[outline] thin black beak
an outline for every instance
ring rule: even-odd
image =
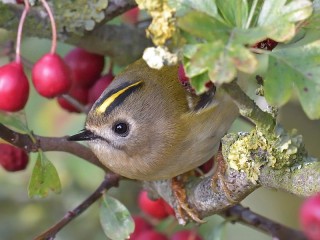
[[[89,130],[85,129],[83,130],[79,133],[68,137],[67,140],[70,141],[86,141],[93,140],[99,138],[99,137]]]

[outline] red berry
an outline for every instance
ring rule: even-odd
[[[195,91],[192,87],[190,83],[189,78],[186,76],[184,68],[182,64],[180,64],[178,70],[178,78],[180,82],[184,87],[185,89],[191,93],[194,93]]]
[[[102,93],[108,86],[112,81],[114,79],[114,75],[111,73],[109,73],[105,75],[98,79],[96,83],[90,88],[89,93],[89,98],[88,102],[91,104],[92,104],[99,98]]]
[[[153,200],[149,199],[148,195],[146,191],[141,191],[138,198],[138,201],[140,209],[145,213],[157,219],[163,219],[167,217],[169,215],[164,206],[163,201],[164,203],[163,199]]]
[[[204,174],[209,172],[213,167],[214,163],[214,158],[209,159],[207,162],[206,162],[200,166],[199,167]]]
[[[33,67],[32,72],[32,77],[33,83],[35,87],[39,94],[45,97],[50,98],[58,96],[65,93],[70,89],[71,85],[70,71],[68,67],[63,60],[59,55],[55,54],[47,53],[42,58],[37,61]]]
[[[139,234],[135,239],[136,240],[168,240],[167,236],[165,236],[165,235],[154,230],[149,230],[145,231]]]
[[[186,76],[184,68],[182,64],[180,64],[178,70],[178,75],[180,83],[185,86],[188,84],[189,84],[189,78]]]
[[[196,232],[189,230],[182,230],[180,231],[179,231],[173,234],[170,239],[173,240],[202,240],[202,239]]]
[[[88,102],[88,91],[90,91],[86,88],[81,87],[77,86],[72,86],[68,93],[67,94],[69,95],[81,103],[81,104],[86,105]],[[70,103],[67,100],[60,96],[60,97],[57,98],[57,100],[60,106],[64,109],[70,112],[77,112],[77,113],[81,112]]]
[[[27,78],[24,72],[22,64],[16,62],[12,62],[0,67],[0,110],[9,111],[18,111],[24,108],[24,107],[27,102],[29,94],[29,83]]]
[[[24,4],[24,0],[16,0],[16,3],[19,4]]]
[[[132,24],[136,24],[138,20],[139,14],[139,8],[137,7],[134,8],[126,12],[122,15],[122,19],[126,22]]]
[[[175,212],[173,208],[164,200],[162,198],[163,201],[162,202],[166,212],[167,212],[168,216],[169,215],[175,216]]]
[[[0,164],[6,170],[11,172],[23,170],[25,169],[27,165],[29,160],[28,155],[25,151],[9,144],[0,143]]]
[[[130,240],[134,240],[136,239],[138,235],[147,230],[149,230],[153,228],[151,224],[144,219],[143,217],[137,216],[133,216],[133,219],[135,223],[135,228],[134,232],[130,235]]]
[[[104,67],[104,56],[88,52],[83,49],[79,48],[74,48],[64,57],[65,61],[70,68],[72,77],[74,84],[85,87],[91,87],[94,83],[99,77]]]
[[[300,209],[300,223],[304,232],[307,236],[309,240],[319,240],[320,238],[320,192],[316,195],[308,198],[302,205]]]

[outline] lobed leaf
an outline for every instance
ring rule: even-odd
[[[194,11],[189,13],[182,17],[178,19],[177,24],[181,29],[197,37],[204,39],[208,41],[213,41],[219,39],[227,39],[229,34],[230,29],[223,23],[203,13]]]
[[[215,42],[191,45],[187,45],[185,52],[186,61],[185,62],[185,67],[186,75],[192,79],[191,83],[198,93],[201,93],[206,90],[205,86],[201,86],[201,84],[205,84],[208,80],[203,77],[208,75],[210,80],[217,85],[230,82],[236,77],[237,70],[248,73],[253,73],[257,67],[257,59],[248,49],[241,45],[230,42],[229,45],[225,45],[222,41],[215,41]]]
[[[308,28],[317,29],[319,30],[320,28],[320,0],[314,0],[312,5],[313,9],[313,12],[311,16],[304,25],[304,27]]]
[[[220,19],[218,18],[220,18],[218,12],[218,11],[215,0],[199,0],[195,1],[191,0],[179,0],[181,3],[181,5],[184,5],[190,8],[206,14],[212,17]]]
[[[273,24],[277,19],[278,21],[279,16],[281,16],[281,10],[284,6],[286,2],[286,0],[267,0],[269,1],[264,1],[258,18],[258,26],[269,25]]]
[[[192,85],[196,92],[200,94],[201,93],[205,92],[207,89],[205,85],[206,85],[206,83],[210,81],[209,78],[208,73],[206,72],[199,75],[192,77],[190,80],[191,85]]]
[[[258,19],[257,25],[260,27],[264,27],[267,37],[279,42],[283,42],[289,40],[294,37],[295,33],[295,22],[304,20],[308,18],[312,13],[312,3],[308,0],[301,0],[291,1],[285,6],[286,0],[271,0],[267,1],[264,1]]]
[[[301,103],[304,110],[310,119],[320,119],[320,44],[320,40],[318,40],[309,44],[297,47],[291,47],[280,49],[270,53],[269,60],[269,66],[265,78],[265,95],[267,100],[272,104],[280,106],[287,102],[291,94],[293,85],[296,90]]]
[[[231,26],[244,28],[247,22],[248,16],[248,1],[246,0],[229,1],[221,0],[216,0],[216,4],[218,9],[222,16],[224,21],[229,25]]]

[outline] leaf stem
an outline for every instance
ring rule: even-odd
[[[39,240],[54,239],[57,233],[63,228],[70,222],[73,220],[86,210],[102,196],[105,191],[113,187],[119,186],[118,185],[120,178],[120,176],[116,174],[112,173],[108,173],[105,177],[104,179],[97,189],[86,199],[79,205],[75,208],[72,210],[67,212],[62,219],[55,224],[47,230],[36,237],[35,236],[34,240]]]
[[[245,28],[246,29],[248,29],[250,27],[253,16],[258,2],[258,0],[254,0],[251,7],[247,22]]]
[[[20,58],[21,52],[21,42],[23,26],[25,21],[25,19],[30,8],[29,1],[30,0],[24,0],[24,9],[21,16],[19,23],[17,34],[16,47],[16,56],[15,61],[18,63],[22,62],[21,61],[21,56]]]
[[[52,44],[50,52],[52,54],[54,54],[56,50],[57,40],[57,33],[56,26],[55,22],[54,17],[50,8],[46,0],[41,0],[41,1],[49,16],[51,24],[52,32]]]

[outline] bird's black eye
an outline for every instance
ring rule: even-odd
[[[129,133],[129,124],[126,122],[122,121],[120,122],[116,122],[113,126],[113,131],[118,135],[122,137],[126,137]]]

